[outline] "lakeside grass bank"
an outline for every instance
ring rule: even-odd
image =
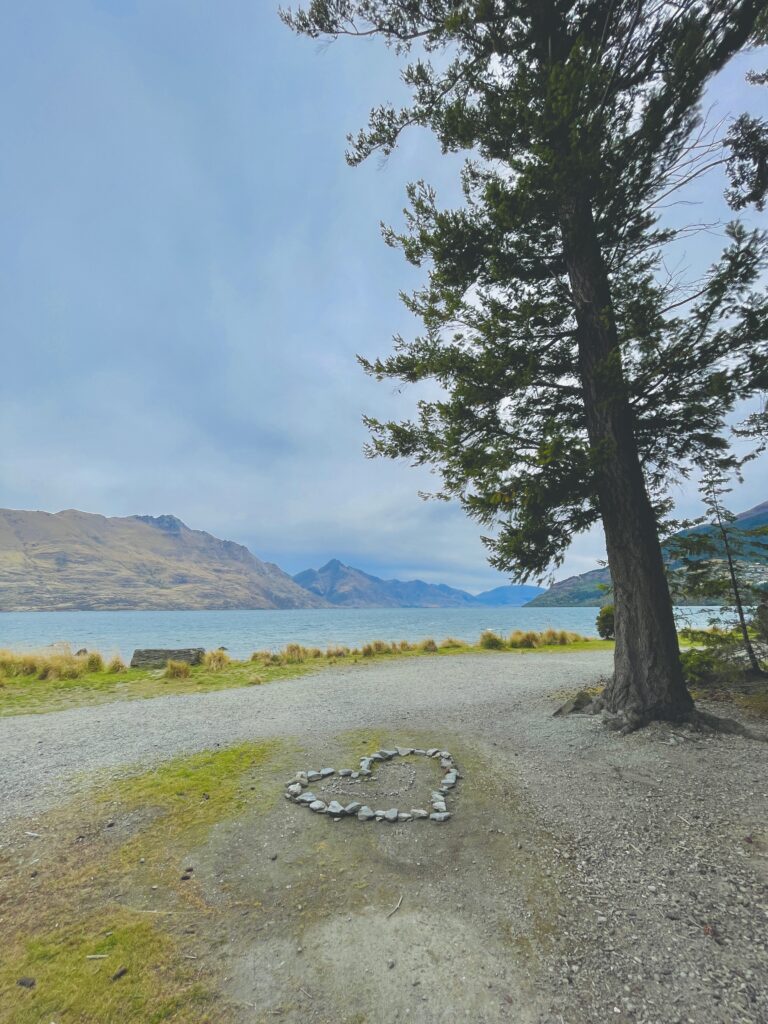
[[[516,631],[506,638],[486,630],[475,644],[451,637],[438,641],[427,639],[418,643],[373,641],[358,648],[335,646],[323,650],[290,643],[280,651],[256,651],[248,661],[232,661],[224,651],[208,651],[202,665],[194,666],[174,662],[164,669],[135,669],[127,667],[118,658],[107,662],[97,651],[78,656],[69,652],[16,653],[0,650],[0,717],[23,714],[52,712],[78,706],[263,685],[295,677],[322,672],[332,666],[369,664],[377,660],[428,657],[449,657],[464,654],[489,656],[547,654],[575,651],[612,649],[614,642],[589,638],[567,631],[548,630],[540,633]]]

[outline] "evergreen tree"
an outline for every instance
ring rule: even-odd
[[[703,167],[699,104],[706,84],[736,52],[765,35],[761,0],[371,0],[312,0],[305,9],[281,14],[293,29],[311,37],[378,36],[400,53],[413,101],[403,110],[385,104],[372,112],[368,128],[352,138],[348,160],[354,165],[376,151],[389,154],[408,125],[430,127],[446,151],[469,151],[462,175],[465,203],[457,210],[443,210],[425,182],[410,186],[406,232],[384,232],[412,264],[429,269],[425,285],[404,300],[425,326],[416,339],[396,338],[393,355],[363,364],[371,375],[409,382],[436,380],[443,388],[439,400],[421,402],[415,421],[370,424],[372,453],[432,466],[442,475],[441,496],[458,498],[471,516],[494,533],[486,539],[493,565],[524,581],[559,563],[573,535],[602,520],[612,580],[616,621],[615,672],[604,699],[630,728],[656,717],[677,720],[691,715],[692,703],[684,685],[672,608],[659,545],[659,522],[670,506],[669,485],[713,452],[727,459],[726,417],[737,402],[764,388],[768,379],[768,302],[755,291],[767,251],[764,237],[733,224],[721,259],[689,293],[660,274],[663,251],[676,234],[658,223],[654,209]]]

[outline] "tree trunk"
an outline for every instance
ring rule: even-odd
[[[634,435],[633,415],[627,393],[606,268],[603,261],[590,203],[578,196],[561,207],[561,224],[565,258],[577,320],[578,368],[583,390],[585,413],[614,594],[616,640],[613,678],[604,695],[607,710],[623,714],[630,725],[638,725],[654,719],[679,720],[688,716],[694,706],[683,680],[676,629],[654,513],[648,495]]]

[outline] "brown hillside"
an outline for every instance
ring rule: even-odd
[[[276,565],[259,561],[246,547],[189,528],[174,516],[110,518],[69,509],[55,514],[33,511],[0,510],[0,611],[64,610],[278,608],[325,607],[325,601],[300,587]]]

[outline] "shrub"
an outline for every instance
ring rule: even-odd
[[[217,672],[223,670],[232,663],[227,652],[222,649],[215,650],[206,652],[203,658],[203,664],[210,672]]]
[[[479,646],[484,649],[493,650],[503,649],[505,646],[504,640],[497,634],[491,630],[486,630],[481,633],[479,640]]]
[[[438,649],[436,644],[433,638],[427,638],[418,643],[418,649],[427,653],[435,653]]]
[[[165,677],[171,679],[180,679],[189,677],[191,673],[190,665],[186,662],[180,661],[176,661],[169,659],[165,671]]]
[[[374,653],[378,655],[383,654],[389,654],[393,653],[393,646],[381,640],[375,640],[372,645]]]
[[[439,645],[441,649],[453,649],[460,648],[466,645],[462,641],[452,637],[446,637]]]
[[[596,621],[596,626],[598,634],[601,638],[606,640],[615,638],[615,630],[614,609],[614,605],[604,605],[599,612]]]
[[[374,653],[374,649],[372,644],[366,644],[362,646],[361,653],[363,657],[373,657]]]
[[[408,652],[412,651],[416,649],[416,645],[404,640],[397,645],[400,652]]]
[[[111,658],[106,667],[106,671],[114,674],[121,673],[127,670],[127,667],[120,657],[117,655]]]
[[[307,650],[302,646],[296,643],[291,643],[285,646],[281,653],[284,662],[288,664],[296,664],[303,663],[307,657]]]
[[[738,666],[725,658],[715,650],[696,648],[681,652],[680,656],[684,675],[687,685],[694,687],[716,684],[728,685],[734,683],[740,675]]]
[[[522,642],[524,634],[519,630],[515,630],[510,635],[508,639],[508,646],[511,648],[519,648],[523,646]]]
[[[530,649],[539,647],[541,644],[540,634],[534,631],[524,631],[520,639],[520,647]]]
[[[103,658],[101,654],[97,652],[90,652],[85,659],[85,667],[88,672],[103,672],[105,667]]]
[[[568,643],[567,635],[562,631],[557,631],[552,628],[548,628],[540,634],[541,643],[546,646],[550,646],[557,645],[562,643],[562,635],[566,636],[565,642]]]
[[[350,652],[349,648],[342,646],[336,646],[330,645],[326,651],[326,657],[330,659],[335,658],[342,658],[348,656]]]

